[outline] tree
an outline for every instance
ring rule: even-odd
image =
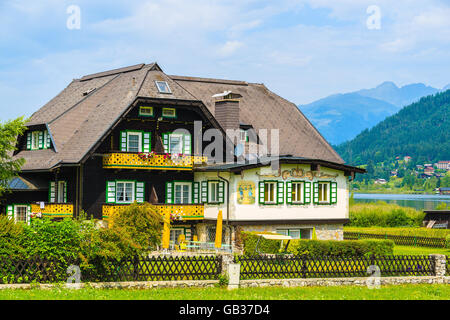
[[[22,135],[26,128],[25,125],[26,120],[22,117],[12,120],[0,124],[0,196],[8,189],[8,184],[11,179],[16,176],[25,162],[23,158],[17,159],[13,159],[12,155],[14,150],[16,150],[16,144],[18,136]]]

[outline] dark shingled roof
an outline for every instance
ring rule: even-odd
[[[15,157],[23,157],[27,161],[22,170],[46,170],[59,165],[79,163],[108,130],[125,112],[137,97],[201,101],[214,116],[214,99],[212,95],[228,90],[242,95],[240,102],[240,122],[252,125],[254,129],[280,129],[280,154],[290,154],[295,156],[341,163],[344,162],[294,104],[276,95],[261,84],[256,84],[239,81],[166,75],[156,63],[146,64],[142,64],[89,75],[72,81],[63,91],[31,116],[28,126],[43,124],[47,124],[55,145],[56,152],[52,150],[24,151],[18,153]],[[172,94],[159,94],[154,81],[168,81]]]

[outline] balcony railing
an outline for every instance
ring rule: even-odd
[[[204,204],[157,204],[154,205],[156,209],[160,214],[164,216],[169,213],[172,219],[175,220],[185,221],[188,220],[202,220],[204,217]],[[103,219],[107,219],[123,208],[128,205],[116,205],[103,204],[102,211]]]
[[[161,170],[192,170],[195,165],[200,165],[207,162],[207,157],[185,155],[177,157],[169,154],[124,153],[117,152],[104,155],[103,158],[103,168],[118,169],[128,169]]]
[[[45,203],[43,210],[39,204],[31,204],[31,213],[40,213],[45,217],[60,218],[71,217],[73,216],[74,208],[73,204],[63,203]]]

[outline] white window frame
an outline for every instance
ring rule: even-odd
[[[170,228],[170,236],[169,238],[171,243],[178,244],[178,239],[181,234],[185,235],[185,231],[184,228]],[[177,231],[181,231],[181,233],[177,234]]]
[[[277,182],[271,181],[266,181],[268,182],[264,182],[264,204],[277,204]],[[272,185],[273,186],[272,193],[273,200],[266,199],[266,191],[269,196],[268,192],[270,192],[268,188],[267,190],[268,185]]]
[[[56,202],[59,203],[64,203],[64,199],[65,189],[66,182],[64,181],[58,181],[57,188]]]
[[[305,239],[307,238],[301,238],[301,234],[302,230],[309,230],[310,232],[310,236],[308,239],[311,239],[312,237],[312,228],[285,228],[287,229],[282,228],[280,229],[276,229],[276,233],[292,237],[292,233],[297,233],[298,231],[298,238],[294,238],[293,236],[293,239]]]
[[[321,204],[330,204],[331,202],[331,183],[327,181],[328,182],[322,181],[318,181],[318,203]],[[322,200],[320,198],[320,194],[324,195],[324,193],[322,189],[321,191],[321,187],[323,190],[323,185],[327,185],[327,190],[325,194],[327,198],[327,200]],[[321,198],[323,199],[323,197]]]
[[[184,143],[184,135],[182,134],[175,134],[171,133],[173,134],[169,134],[169,150],[168,150],[170,154],[183,154],[184,148],[183,149]],[[172,138],[175,137],[180,138],[180,148],[181,148],[180,152],[172,152],[171,148],[172,146]]]
[[[135,200],[136,195],[135,194],[135,188],[136,186],[134,181],[117,181],[116,184],[116,203],[121,204],[129,204],[134,202]],[[124,196],[125,199],[126,186],[127,184],[131,184],[132,186],[132,194],[131,201],[127,201],[123,200],[124,201],[119,201],[118,197],[119,195],[119,185],[122,184],[123,184]]]
[[[248,130],[240,129],[240,142],[247,142],[248,140]]]
[[[300,204],[304,203],[304,195],[305,189],[304,191],[305,185],[304,187],[304,182],[294,181],[293,180],[291,184],[292,188],[291,195],[292,199],[293,200],[291,200],[293,204]],[[300,190],[299,194],[297,191],[299,190],[296,190],[295,195],[300,194],[300,200],[294,199],[294,186],[300,186]]]
[[[219,193],[220,181],[208,181],[208,203],[218,203],[220,202],[219,197]],[[212,198],[213,195],[212,192],[213,189],[215,189],[215,199]]]
[[[40,131],[32,131],[31,134],[32,135],[31,140],[31,150],[38,150],[40,148],[39,143],[39,139]]]
[[[192,182],[174,182],[173,191],[173,200],[174,204],[191,204],[192,202]],[[177,202],[177,198],[176,191],[177,186],[182,186],[180,187],[187,186],[189,191],[188,202]],[[182,192],[180,201],[183,201],[183,187],[181,191]]]
[[[141,152],[142,150],[142,132],[130,131],[128,132],[127,133],[127,152],[135,152],[137,151],[130,151],[130,138],[129,140],[130,135],[135,135],[139,137],[138,142],[138,150],[137,152]]]
[[[167,94],[171,94],[172,92],[169,85],[167,81],[155,81],[155,84],[157,88],[159,93]],[[168,91],[162,90],[162,86],[161,88],[160,84],[164,84],[167,88]]]
[[[14,221],[17,222],[23,222],[28,223],[29,219],[28,214],[28,205],[14,205]],[[25,208],[25,221],[19,220],[17,218],[18,211],[17,209],[20,208]]]

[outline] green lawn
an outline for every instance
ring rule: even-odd
[[[420,255],[439,254],[443,254],[449,256],[450,256],[450,249],[446,248],[434,248],[422,247],[404,246],[400,246],[396,245],[394,248],[394,255]]]
[[[42,290],[37,289],[27,290],[18,289],[14,290],[0,290],[0,300],[18,300],[22,299],[29,300],[102,300],[112,300],[116,299],[133,300],[219,300],[269,300],[273,299],[288,300],[349,300],[353,299],[360,300],[417,300],[421,299],[436,300],[450,300],[450,285],[398,285],[396,286],[383,286],[379,289],[370,289],[366,287],[349,286],[345,287],[309,287],[287,288],[278,287],[262,288],[248,288],[229,291],[222,288],[191,288],[175,289],[171,288],[142,290],[108,289],[90,289],[72,290],[64,289]]]

